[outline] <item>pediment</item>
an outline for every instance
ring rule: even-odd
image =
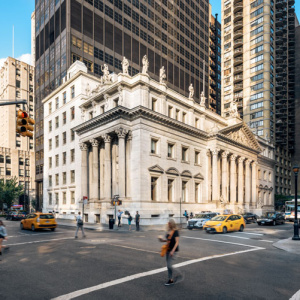
[[[241,144],[259,152],[263,152],[258,142],[255,137],[255,136],[249,128],[244,122],[241,122],[241,123],[222,129],[219,133],[233,140],[237,143]]]
[[[204,176],[200,173],[198,173],[195,175],[194,176],[195,179],[199,179],[204,180]]]
[[[151,172],[162,173],[164,173],[164,171],[159,165],[155,165],[147,169]]]
[[[166,171],[166,174],[177,176],[181,175],[180,174],[179,171],[175,168],[172,167],[170,168]]]
[[[192,176],[191,172],[187,170],[186,170],[182,172],[181,175],[181,176],[191,178]]]

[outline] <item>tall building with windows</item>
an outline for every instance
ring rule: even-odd
[[[274,142],[276,146],[276,194],[290,194],[291,187],[289,177],[291,152],[293,151],[294,135],[294,75],[294,40],[295,36],[294,31],[295,24],[294,1],[276,0],[248,0],[244,1],[238,0],[222,0],[222,85],[222,110],[225,117],[229,115],[230,111],[237,105],[238,112],[243,119],[258,136]]]
[[[107,1],[95,0],[36,0],[35,11],[36,91],[36,114],[37,118],[36,139],[43,139],[43,111],[42,100],[54,90],[62,84],[67,73],[67,69],[74,61],[79,60],[85,63],[90,73],[98,76],[102,75],[102,64],[107,64],[110,70],[116,73],[121,71],[121,63],[124,56],[129,60],[131,66],[129,70],[131,76],[141,71],[143,55],[147,55],[150,63],[149,68],[149,74],[158,80],[161,66],[165,67],[168,83],[171,88],[187,96],[189,87],[192,82],[195,93],[195,101],[199,101],[201,92],[205,85],[205,95],[208,99],[209,86],[209,0],[183,0],[167,1],[111,0]],[[36,176],[38,193],[43,190],[42,184],[43,176],[43,160],[39,159],[37,163],[37,172]],[[43,152],[43,145],[37,147],[36,151]],[[205,70],[203,75],[203,60],[205,60]]]
[[[217,20],[218,14],[214,16],[210,14],[210,40],[209,63],[209,109],[221,115],[221,23]],[[211,4],[210,9],[211,11]]]
[[[13,177],[17,177],[20,184],[26,187],[26,194],[33,198],[35,189],[35,165],[34,142],[34,138],[22,137],[16,133],[16,114],[19,109],[23,109],[28,112],[31,118],[34,118],[34,67],[13,58],[8,57],[0,71],[0,100],[5,102],[21,100],[27,100],[27,105],[23,104],[0,106],[0,126],[3,130],[0,131],[0,179],[9,180]],[[23,204],[24,198],[20,196],[20,204]]]

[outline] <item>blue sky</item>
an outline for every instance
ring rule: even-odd
[[[31,15],[34,10],[34,0],[0,0],[0,35],[1,39],[0,54],[0,67],[6,57],[12,56],[12,29],[14,25],[14,56],[29,63],[30,63],[31,41]],[[219,21],[221,16],[221,0],[210,0],[213,14],[219,13]],[[295,4],[297,16],[300,17],[300,0],[296,0]]]

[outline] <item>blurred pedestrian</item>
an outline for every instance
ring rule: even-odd
[[[187,221],[189,217],[188,218],[188,213],[186,209],[183,215],[186,219]]]
[[[166,239],[159,237],[160,242],[167,242],[167,249],[166,258],[168,273],[168,280],[165,284],[166,286],[173,285],[177,280],[177,282],[181,279],[183,278],[181,273],[177,270],[178,275],[174,278],[174,273],[173,262],[176,256],[176,254],[179,250],[179,233],[174,220],[170,219],[167,225],[167,228],[168,232],[166,235]]]
[[[128,219],[129,231],[131,231],[131,227],[132,217],[129,212],[128,214]]]
[[[117,216],[118,218],[118,227],[121,227],[121,220],[123,212],[124,211],[118,210]]]
[[[77,223],[77,227],[75,235],[75,238],[78,238],[78,231],[80,228],[82,232],[82,236],[85,237],[86,237],[85,233],[84,232],[83,223],[84,225],[83,220],[81,214],[81,212],[78,212],[78,216],[75,217]]]
[[[4,240],[7,240],[7,232],[4,224],[2,220],[0,220],[0,255],[2,255],[2,250],[3,248],[6,252],[9,248],[10,247],[4,246],[2,244]]]
[[[139,226],[140,220],[140,216],[138,211],[136,211],[135,219],[136,227],[136,231],[139,231],[140,227]]]
[[[194,216],[192,212],[190,214],[190,218],[191,220]]]

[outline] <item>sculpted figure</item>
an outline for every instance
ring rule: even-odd
[[[147,55],[144,55],[143,60],[142,58],[143,69],[142,67],[142,72],[143,74],[147,74],[149,65],[149,61],[148,60]]]
[[[127,57],[123,57],[122,65],[123,73],[124,74],[128,75],[129,62],[128,61],[126,58]]]
[[[101,66],[101,70],[103,73],[102,79],[103,77],[103,83],[107,83],[107,82],[111,81],[111,75],[109,73],[108,65],[104,64],[104,66]]]
[[[160,83],[165,83],[166,78],[166,74],[164,66],[162,66],[162,68],[160,70]]]
[[[192,84],[190,84],[189,89],[189,99],[193,99],[194,93],[194,89]]]

